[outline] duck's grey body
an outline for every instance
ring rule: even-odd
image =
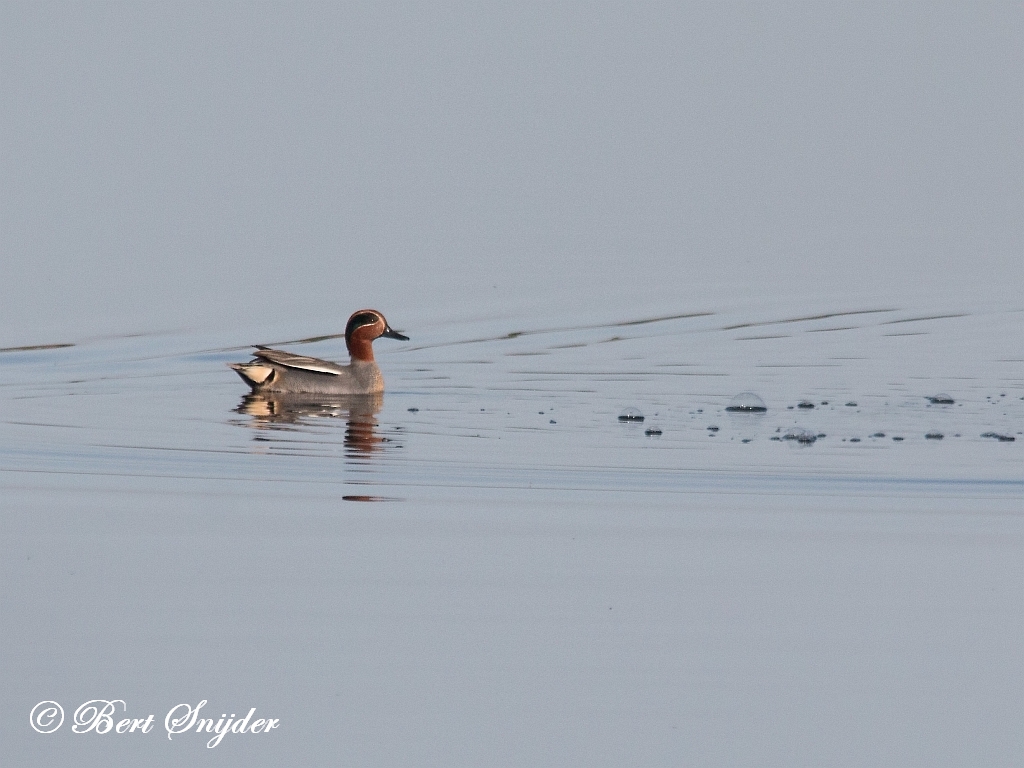
[[[345,366],[318,359],[267,348],[258,348],[253,361],[247,364],[231,364],[232,368],[258,393],[298,393],[332,395],[350,395],[378,393],[384,390],[383,375],[375,362],[355,361]]]
[[[252,389],[254,393],[297,393],[317,395],[362,395],[382,392],[384,388],[383,376],[373,357],[371,342],[382,335],[407,341],[406,337],[390,329],[382,315],[374,310],[363,310],[351,316],[346,331],[346,341],[352,360],[349,365],[339,365],[332,362],[259,346],[251,363],[229,364]]]

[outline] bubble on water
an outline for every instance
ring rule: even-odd
[[[639,409],[634,407],[627,407],[622,411],[618,417],[619,422],[643,422],[645,417]]]
[[[787,430],[781,440],[794,441],[800,444],[808,445],[814,443],[817,439],[817,435],[812,431],[798,427],[792,427]]]
[[[927,397],[927,400],[932,404],[950,405],[955,403],[954,399],[949,395],[945,393],[939,393],[935,395]]]
[[[763,400],[756,394],[752,392],[743,392],[733,397],[726,409],[727,412],[756,413],[763,413],[768,410]]]

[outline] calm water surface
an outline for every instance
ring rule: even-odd
[[[285,343],[288,328],[247,340],[189,333],[94,339],[0,353],[0,478],[4,502],[4,629],[7,722],[21,721],[37,700],[126,699],[132,716],[157,715],[184,701],[283,718],[279,736],[228,739],[211,754],[197,735],[135,741],[16,732],[4,747],[21,761],[143,759],[153,766],[203,758],[223,764],[349,764],[1010,764],[1022,755],[1024,628],[1024,359],[1010,341],[1023,337],[1024,313],[1004,308],[920,310],[879,305],[782,313],[764,309],[636,314],[616,318],[464,321],[403,328],[413,341],[375,345],[389,388],[384,397],[318,400],[252,397],[225,363],[246,359],[248,343]],[[343,360],[344,339],[292,340],[289,349]],[[749,389],[765,399],[767,414],[728,414],[730,398]],[[813,445],[778,439],[795,427],[817,436]],[[626,406],[642,410],[643,423],[617,420]],[[952,406],[929,403],[938,392],[952,396]]]
[[[89,340],[62,347],[3,350],[4,469],[53,476],[96,475],[253,480],[271,484],[314,482],[340,486],[381,486],[414,502],[425,488],[557,489],[688,492],[701,488],[789,487],[794,482],[840,492],[872,486],[880,493],[904,493],[906,484],[923,484],[941,495],[1018,493],[1024,440],[1023,356],[1012,353],[1024,323],[1023,311],[915,313],[893,307],[750,318],[711,311],[570,325],[484,321],[422,328],[409,343],[377,342],[378,357],[389,384],[386,397],[331,400],[252,397],[224,364],[248,358],[249,348],[227,339],[175,334]],[[328,358],[346,359],[343,338],[292,339],[291,348]],[[725,410],[733,396],[746,390],[760,394],[769,412],[738,415]],[[799,428],[818,438],[810,447],[778,440]],[[644,422],[622,423],[616,418],[627,406],[641,410]],[[930,403],[936,394],[949,394],[952,405]],[[258,341],[287,344],[284,337]]]

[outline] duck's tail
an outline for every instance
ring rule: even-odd
[[[237,372],[241,378],[255,390],[264,386],[272,382],[275,375],[273,367],[257,362],[243,364],[231,363],[227,365]]]

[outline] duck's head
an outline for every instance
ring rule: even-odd
[[[347,348],[353,360],[371,363],[374,359],[372,348],[372,343],[376,338],[384,337],[408,341],[408,337],[391,329],[383,315],[378,311],[370,309],[363,309],[352,314],[347,323],[345,334]]]

